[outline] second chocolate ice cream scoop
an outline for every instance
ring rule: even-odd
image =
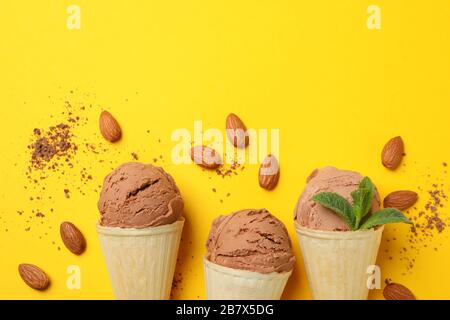
[[[291,242],[284,224],[265,209],[247,209],[238,211],[226,216],[220,216],[214,220],[206,243],[207,251],[206,257],[209,261],[226,267],[263,273],[280,272],[287,272],[292,270],[295,262],[295,258],[293,254]]]

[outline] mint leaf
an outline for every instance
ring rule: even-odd
[[[354,226],[355,229],[358,229],[359,225],[364,213],[365,209],[365,204],[367,200],[369,197],[370,191],[367,189],[361,189],[361,188],[352,192],[351,195],[353,199],[352,210],[354,217],[355,217]]]
[[[350,228],[350,229],[355,230],[354,227],[355,218],[352,211],[352,207],[348,201],[344,198],[338,194],[333,192],[321,192],[321,193],[314,195],[312,199],[316,202],[325,207],[335,212],[339,216],[343,219]]]
[[[357,190],[353,191],[351,195],[353,199],[353,203],[352,210],[355,217],[354,225],[355,229],[358,229],[360,222],[363,217],[367,215],[371,208],[372,202],[376,192],[375,187],[371,181],[369,177],[364,177],[361,181]]]
[[[359,185],[360,189],[361,188],[369,189],[374,196],[375,194],[375,187],[370,178],[368,177],[364,177],[361,181]]]
[[[395,223],[400,222],[412,224],[412,222],[397,209],[393,208],[385,208],[375,213],[368,218],[362,225],[358,230],[366,230],[372,228],[376,226],[383,225],[389,223]]]

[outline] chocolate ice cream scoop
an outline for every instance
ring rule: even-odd
[[[179,191],[172,177],[161,168],[152,165],[135,162],[123,164],[105,177],[103,186],[98,203],[98,208],[101,214],[100,221],[100,225],[109,227],[140,228],[153,227],[172,223],[178,220],[182,214],[184,204]]]
[[[351,192],[358,188],[359,182],[364,178],[359,173],[351,171],[342,170],[329,166],[321,169],[314,170],[307,180],[307,184],[297,203],[294,213],[294,219],[299,225],[313,229],[328,231],[349,231],[350,229],[343,219],[342,219],[332,211],[324,207],[312,200],[313,196],[321,192],[335,192],[347,199],[352,204]],[[371,209],[369,213],[378,211],[380,208],[380,199],[377,191],[374,198]]]
[[[238,211],[226,216],[220,216],[214,220],[206,245],[207,249],[207,253],[206,258],[212,262],[226,267],[263,273],[280,272],[286,272],[292,270],[295,260],[292,250],[291,242],[286,229],[282,222],[277,219],[265,209],[249,209]]]

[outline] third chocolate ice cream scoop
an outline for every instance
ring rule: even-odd
[[[297,203],[294,213],[294,219],[299,225],[313,229],[328,231],[350,231],[348,224],[332,211],[324,207],[312,200],[313,196],[321,192],[333,192],[337,193],[352,203],[351,192],[358,188],[359,183],[364,177],[358,173],[353,171],[341,170],[330,166],[314,170],[312,174],[308,177],[306,186]],[[377,212],[380,208],[380,199],[377,191],[372,204],[371,212]]]

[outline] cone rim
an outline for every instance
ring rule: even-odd
[[[210,261],[204,255],[203,259],[205,268],[211,269],[217,272],[226,274],[231,275],[236,277],[252,279],[274,280],[278,280],[284,278],[289,278],[292,273],[292,270],[285,272],[280,272],[282,273],[276,272],[266,273],[266,274],[258,272],[246,270],[229,268]]]
[[[295,222],[295,229],[298,236],[304,236],[321,239],[328,240],[344,240],[348,239],[348,240],[369,238],[375,236],[373,235],[380,232],[382,233],[384,229],[384,226],[380,226],[376,228],[372,228],[367,230],[345,231],[327,231],[314,229],[302,226]]]
[[[182,229],[185,221],[185,217],[180,217],[178,220],[170,224],[163,225],[154,227],[138,228],[109,227],[100,225],[99,221],[96,224],[96,229],[99,234],[115,236],[148,236],[174,232],[178,231]]]

